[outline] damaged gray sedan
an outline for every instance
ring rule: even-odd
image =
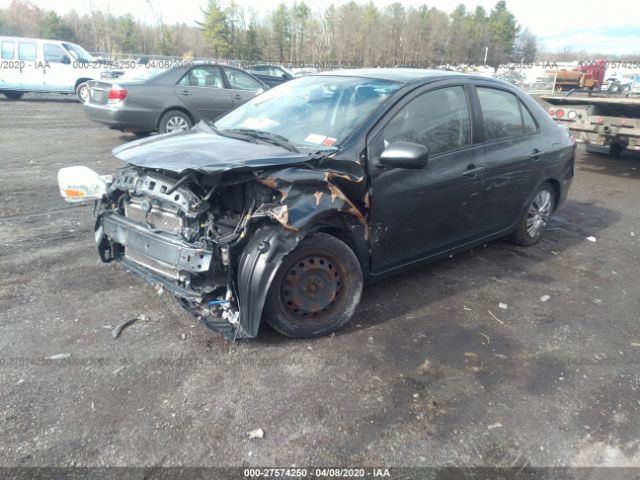
[[[97,200],[95,240],[103,262],[118,261],[128,272],[176,296],[181,305],[211,328],[230,338],[256,337],[262,318],[284,335],[303,338],[321,336],[337,330],[355,313],[364,283],[506,235],[523,246],[537,243],[552,212],[566,196],[572,179],[575,144],[565,130],[558,127],[534,101],[509,84],[495,80],[443,72],[375,69],[328,73],[292,80],[259,96],[212,124],[202,122],[189,131],[142,139],[114,149],[114,155],[128,163],[113,176],[101,176],[83,166],[62,169],[58,176],[61,194],[69,201]]]

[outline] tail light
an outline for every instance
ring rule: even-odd
[[[550,108],[549,110],[549,114],[551,117],[555,116],[555,110],[554,108]]]
[[[557,109],[555,113],[556,118],[560,119],[564,117],[564,110],[560,109]]]
[[[126,97],[128,93],[127,90],[117,85],[113,85],[111,89],[109,90],[108,95],[108,103],[115,103],[123,101]]]

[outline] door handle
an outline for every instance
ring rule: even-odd
[[[190,96],[193,94],[186,90],[182,92],[181,91],[181,95],[186,96]]]
[[[237,94],[234,96],[234,99],[241,100],[245,97],[241,96],[243,95]]]
[[[537,149],[534,149],[530,156],[530,158],[534,160],[538,160],[544,153],[544,152]]]
[[[462,175],[465,176],[474,177],[480,174],[486,170],[487,169],[483,166],[476,167],[476,166],[472,164],[468,166],[466,170],[462,172]]]

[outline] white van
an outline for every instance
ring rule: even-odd
[[[100,71],[106,67],[80,46],[70,42],[51,40],[0,36],[0,90],[7,98],[16,100],[21,98],[25,92],[38,92],[76,94],[81,102],[85,101],[89,93],[87,81],[100,78]]]

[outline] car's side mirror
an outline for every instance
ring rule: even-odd
[[[396,168],[413,169],[420,169],[426,166],[428,157],[428,150],[424,145],[411,142],[398,141],[390,144],[382,153],[379,158],[379,162],[383,165]]]
[[[71,63],[71,62],[68,56],[64,55],[62,55],[60,60],[62,64],[67,64],[67,65]]]

